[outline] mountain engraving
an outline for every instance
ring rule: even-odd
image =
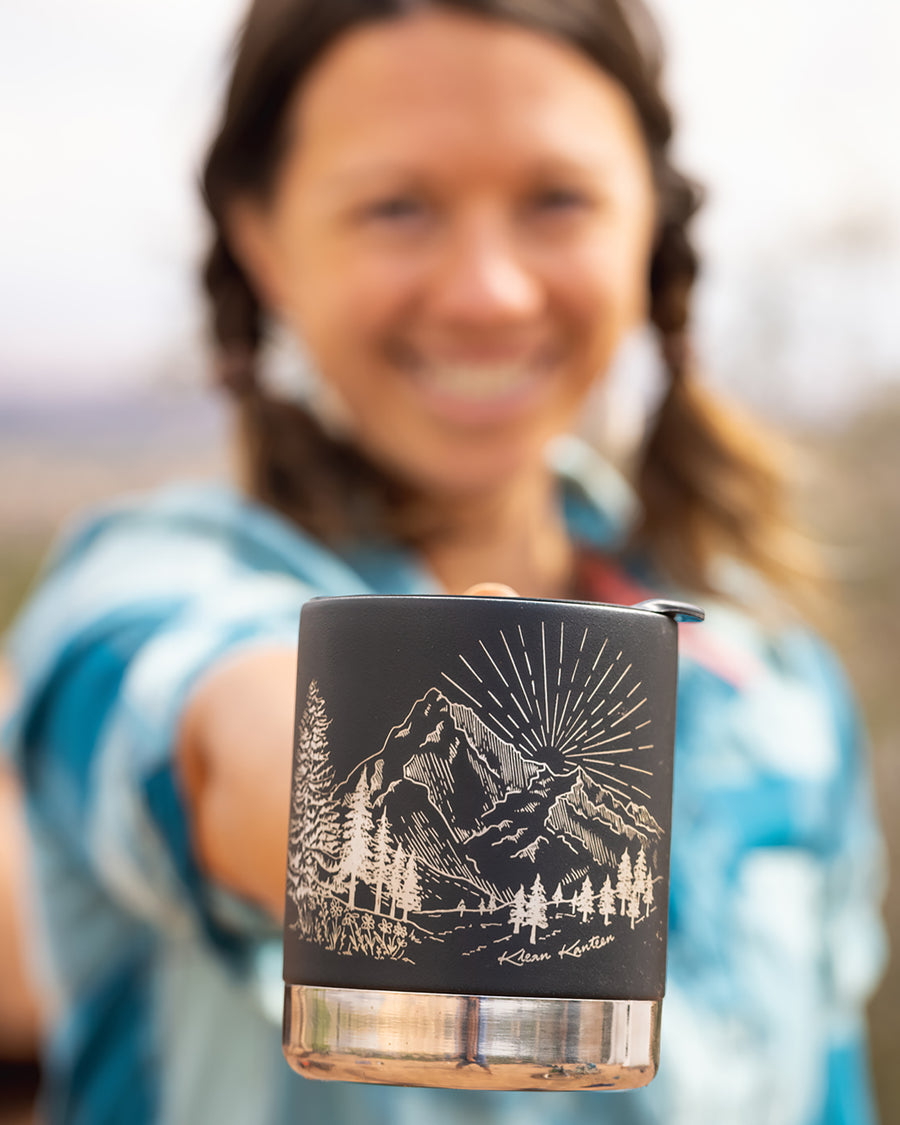
[[[602,956],[603,949],[647,920],[656,909],[658,850],[664,835],[638,782],[651,775],[639,753],[650,749],[640,681],[622,654],[606,653],[606,641],[592,654],[585,635],[567,644],[562,625],[551,639],[542,625],[540,645],[528,646],[520,629],[517,649],[503,632],[490,649],[480,641],[480,654],[459,657],[461,667],[413,702],[375,749],[339,781],[329,741],[330,717],[316,681],[310,683],[298,726],[288,870],[289,923],[302,938],[339,954],[419,961],[434,942],[448,945],[458,956],[495,956],[499,964],[527,964],[545,957]]]

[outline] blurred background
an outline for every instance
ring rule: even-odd
[[[803,514],[826,545],[848,608],[829,638],[838,647],[859,693],[871,735],[880,810],[896,868],[900,867],[900,709],[896,687],[900,647],[900,151],[896,138],[900,101],[900,7],[895,0],[758,0],[750,6],[710,0],[655,0],[670,47],[669,88],[680,114],[682,163],[710,189],[698,232],[706,263],[697,308],[697,343],[709,380],[772,420],[806,452],[796,495]],[[0,130],[5,154],[0,199],[0,632],[8,624],[56,530],[85,504],[174,477],[220,474],[227,469],[227,415],[206,389],[203,316],[194,275],[206,234],[193,186],[244,0],[14,0],[0,7]],[[27,996],[3,979],[0,996],[0,1120],[27,1120],[35,1018]],[[900,1121],[900,971],[892,965],[871,1011],[875,1071],[884,1122]],[[0,776],[0,893],[28,899],[19,864],[25,849],[12,782]],[[646,379],[618,378],[619,418],[639,412]],[[0,909],[0,972],[21,954],[4,905]],[[887,921],[900,949],[900,894],[887,897]]]

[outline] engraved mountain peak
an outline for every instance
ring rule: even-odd
[[[470,887],[475,893],[512,891],[521,883],[533,880],[537,864],[569,867],[590,857],[606,866],[615,863],[624,841],[655,844],[663,833],[647,809],[617,795],[579,770],[574,774],[558,775],[493,732],[471,707],[451,701],[435,687],[415,702],[404,720],[390,731],[380,753],[367,760],[348,778],[348,793],[356,785],[361,771],[367,768],[373,814],[387,813],[395,841],[422,859],[424,876]],[[498,859],[508,884],[501,888],[485,879],[482,872],[498,870]]]
[[[653,843],[662,838],[662,830],[648,810],[631,800],[624,800],[580,771],[577,780],[563,797],[555,802],[550,812],[548,823],[554,829],[578,840],[601,863],[610,864],[615,862],[617,843],[614,847],[609,834],[646,844]]]
[[[543,767],[530,760],[487,728],[470,709],[450,702],[438,689],[432,688],[413,707],[402,723],[392,729],[382,750],[381,790],[392,791],[402,779],[424,787],[433,806],[444,815],[449,811],[455,834],[464,841],[481,826],[481,818],[511,790],[522,790]]]

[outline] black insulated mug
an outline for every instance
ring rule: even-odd
[[[678,620],[703,620],[701,609],[660,600],[633,607],[562,601],[438,596],[363,596],[313,599],[302,609],[286,896],[284,1052],[292,1068],[309,1077],[393,1084],[486,1089],[621,1089],[646,1085],[656,1074],[665,968]]]

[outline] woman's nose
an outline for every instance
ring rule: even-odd
[[[491,327],[524,322],[541,311],[544,301],[543,287],[538,276],[529,267],[516,243],[514,233],[498,221],[481,220],[462,225],[449,235],[433,279],[432,292],[432,311],[444,321],[474,327]]]

